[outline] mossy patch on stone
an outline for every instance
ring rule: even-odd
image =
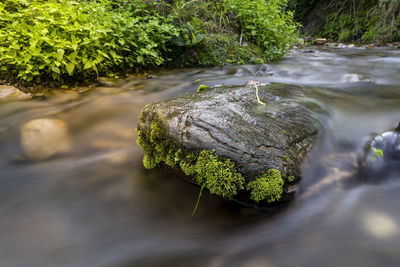
[[[276,201],[280,199],[283,192],[284,181],[281,176],[281,171],[274,169],[270,169],[255,180],[248,183],[246,188],[251,191],[250,196],[253,201],[259,202],[265,200],[270,203]]]
[[[289,184],[290,183],[294,182],[296,178],[294,178],[296,177],[292,175],[290,176],[289,176],[287,180],[288,180]]]
[[[273,202],[279,200],[283,191],[284,183],[279,170],[271,169],[264,173],[254,181],[249,182],[246,187],[246,180],[237,169],[234,162],[227,158],[216,155],[212,150],[203,150],[199,152],[193,152],[185,153],[170,141],[167,137],[165,131],[158,122],[153,121],[148,130],[138,129],[138,138],[137,142],[143,149],[145,153],[143,160],[144,168],[151,169],[156,167],[163,163],[173,168],[180,168],[186,175],[191,176],[197,183],[210,191],[211,193],[231,200],[240,191],[245,189],[250,190],[251,197],[254,201],[258,202],[265,199],[269,202]]]
[[[244,189],[244,185],[245,181],[244,177],[236,170],[235,165],[230,159],[228,159],[216,156],[213,151],[204,150],[199,153],[195,166],[196,172],[194,177],[197,183],[201,185],[205,184],[205,188],[209,189],[211,193],[230,199],[232,199],[234,195],[237,195],[238,191]]]

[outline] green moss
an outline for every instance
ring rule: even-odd
[[[165,136],[165,131],[161,128],[157,122],[153,121],[150,126],[149,132],[142,130],[137,129],[138,137],[137,144],[143,148],[145,155],[143,159],[143,163],[146,169],[151,169],[157,167],[161,162],[165,161],[169,165],[173,167],[176,163],[175,162],[175,151],[171,150],[168,141]]]
[[[195,179],[198,184],[205,184],[205,187],[213,194],[219,195],[226,198],[231,199],[239,192],[237,191],[244,189],[244,185],[245,181],[243,177],[235,168],[235,164],[231,160],[216,156],[212,151],[204,150],[199,153],[195,167],[196,171]]]
[[[289,181],[287,182],[291,182],[290,183],[294,181],[295,181],[295,176],[291,175],[292,176],[289,176],[287,180]]]
[[[274,169],[270,169],[254,181],[248,183],[246,188],[251,191],[250,194],[251,199],[257,202],[259,202],[263,200],[267,200],[267,202],[272,202],[276,201],[280,199],[283,192],[283,188],[284,182],[282,178],[279,170]]]
[[[289,162],[290,160],[290,158],[286,155],[285,154],[282,158],[285,162]]]
[[[197,155],[194,153],[189,153],[184,159],[180,161],[179,166],[184,173],[189,176],[194,176],[196,173],[196,165]]]
[[[197,88],[197,93],[199,93],[203,91],[205,91],[209,89],[210,89],[210,87],[206,85],[199,85],[198,90]]]

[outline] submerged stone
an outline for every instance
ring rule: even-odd
[[[145,168],[153,168],[163,164],[182,170],[186,175],[191,176],[196,183],[208,189],[212,193],[230,199],[235,199],[248,204],[265,207],[277,202],[282,202],[292,198],[293,193],[289,186],[299,181],[301,174],[300,165],[317,138],[320,122],[313,116],[325,110],[314,101],[310,104],[305,90],[300,87],[278,84],[267,86],[259,86],[259,97],[266,105],[258,105],[254,87],[221,87],[194,94],[188,94],[146,106],[142,112],[137,129],[139,138],[137,142],[145,151],[144,162]]]
[[[65,122],[61,120],[55,119],[42,118],[29,121],[21,127],[21,143],[26,156],[31,160],[43,160],[51,157],[55,155],[68,152],[70,148],[70,140],[68,132],[68,128]]]
[[[366,144],[364,152],[360,160],[360,167],[361,179],[372,182],[379,182],[385,179],[392,178],[394,175],[396,179],[400,174],[400,125],[393,131],[389,131],[375,136]]]

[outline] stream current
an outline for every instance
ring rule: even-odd
[[[300,185],[300,194],[333,172],[341,171],[336,163],[360,152],[369,135],[394,129],[400,120],[400,50],[385,48],[367,50],[355,48],[349,49],[322,48],[308,51],[301,50],[293,51],[280,61],[264,65],[249,65],[170,70],[155,73],[151,79],[130,79],[117,81],[117,86],[82,90],[56,91],[45,97],[24,101],[0,102],[0,266],[211,266],[242,266],[247,267],[272,266],[397,266],[400,262],[400,180],[392,179],[373,184],[357,183],[351,186],[339,179],[301,201],[292,201],[287,207],[275,212],[266,212],[244,207],[204,193],[195,216],[191,216],[200,188],[180,179],[176,173],[163,169],[146,170],[142,165],[143,152],[135,142],[137,135],[134,129],[141,110],[146,104],[195,91],[199,85],[242,84],[249,80],[284,83],[303,87],[311,92],[312,98],[303,101],[314,101],[329,110],[319,141],[309,155]],[[27,160],[24,155],[21,143],[21,127],[28,121],[40,118],[62,119],[68,127],[72,146],[68,152],[40,161]]]

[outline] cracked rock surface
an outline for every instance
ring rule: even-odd
[[[165,130],[168,138],[185,152],[196,152],[206,149],[215,151],[217,155],[229,158],[235,162],[237,168],[247,180],[252,180],[254,176],[271,168],[279,170],[288,177],[293,175],[297,181],[301,174],[300,169],[301,162],[316,140],[320,127],[316,114],[326,113],[323,107],[309,97],[305,89],[300,87],[280,84],[274,84],[266,86],[259,86],[259,94],[262,101],[266,103],[266,107],[257,103],[254,87],[240,86],[221,87],[195,94],[187,94],[157,103],[147,105],[142,112],[141,119],[138,125],[138,130],[148,130],[153,121],[157,121]]]

